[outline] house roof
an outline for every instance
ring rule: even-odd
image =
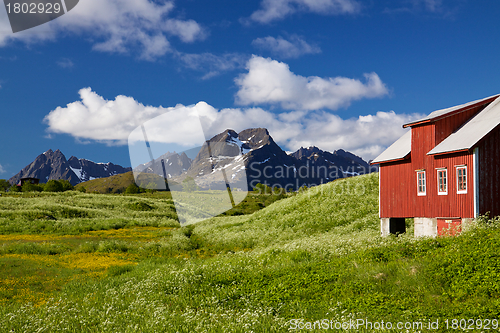
[[[438,120],[442,118],[450,116],[456,113],[462,112],[472,107],[475,107],[479,105],[484,104],[490,103],[496,99],[500,96],[500,93],[489,97],[477,100],[467,103],[448,108],[435,111],[431,113],[426,117],[403,125],[404,128],[420,124]]]
[[[480,140],[494,129],[500,124],[500,97],[497,97],[496,99],[477,115],[471,119],[455,132],[449,136],[428,153],[428,155],[432,155],[452,152],[472,149]]]
[[[408,131],[389,147],[370,163],[374,164],[385,162],[394,161],[404,159],[411,151],[411,131]]]
[[[481,105],[488,104],[485,108],[430,151],[426,155],[432,155],[450,153],[472,149],[483,138],[500,125],[500,94],[492,96],[449,108],[435,111],[424,118],[404,125],[403,127],[407,127],[435,121],[464,111]],[[410,130],[372,161],[372,164],[401,160],[407,157],[411,151],[411,131]]]

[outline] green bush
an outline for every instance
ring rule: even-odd
[[[62,184],[63,190],[64,191],[70,191],[74,189],[74,186],[67,180],[62,179],[58,181]]]
[[[63,184],[58,180],[49,180],[44,186],[44,191],[47,192],[62,192],[63,190]]]
[[[260,194],[272,194],[272,190],[269,186],[259,183],[257,184],[256,184],[253,190],[255,193]]]
[[[127,203],[127,208],[137,211],[149,211],[154,209],[154,206],[151,205],[145,202],[139,201],[140,202],[136,202],[128,204]]]
[[[0,179],[0,191],[5,191],[11,186],[9,182],[8,181],[4,179]]]
[[[12,185],[9,189],[9,192],[21,192],[21,190],[20,186],[17,186],[17,184]]]
[[[126,187],[125,194],[135,194],[140,193],[140,189],[135,183],[131,183],[127,188]]]
[[[33,184],[29,182],[25,182],[21,187],[21,191],[24,192],[42,192],[43,190],[43,185],[35,184]]]

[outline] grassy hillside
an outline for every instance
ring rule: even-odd
[[[104,178],[100,178],[81,183],[76,185],[75,188],[77,190],[85,189],[87,193],[91,193],[95,192],[102,193],[123,193],[128,186],[134,183],[134,176],[132,171],[125,173],[116,175]]]
[[[75,190],[80,192],[108,194],[113,193],[124,193],[126,189],[129,185],[134,184],[134,177],[132,172],[129,172],[105,178],[96,179],[81,183],[75,186]],[[258,193],[250,192],[242,202],[232,209],[221,214],[224,216],[229,216],[249,214],[268,206],[274,202],[293,195],[295,193],[283,193],[279,195],[271,195],[272,192],[269,188],[267,192]],[[169,193],[161,191],[150,195],[143,193],[142,197],[159,198],[171,198]],[[148,175],[144,173],[143,182],[147,184],[149,181],[158,179],[149,179]],[[185,195],[189,195],[189,193],[178,193],[179,196]]]
[[[89,231],[115,229],[138,226],[161,227],[178,227],[178,224],[173,202],[169,199],[156,195],[154,199],[144,195],[125,196],[92,194],[86,194],[73,191],[71,192],[55,193],[39,192],[11,194],[4,194],[0,199],[0,234],[43,234],[76,235]]]
[[[409,235],[379,238],[378,203],[378,179],[376,174],[336,181],[277,202],[251,215],[218,217],[182,229],[172,222],[171,200],[167,199],[71,193],[0,199],[0,270],[0,327],[6,332],[68,331],[83,332],[285,332],[322,319],[322,325],[359,320],[375,322],[438,322],[440,332],[455,331],[453,319],[474,319],[474,329],[480,324],[492,329],[500,314],[500,232],[497,221],[480,220],[471,230],[455,238],[415,239]],[[46,220],[43,214],[49,214],[55,218],[46,224],[45,231],[30,226]],[[375,331],[360,325],[351,332]],[[427,331],[416,324],[408,332]],[[119,219],[122,224],[112,225],[113,218]]]

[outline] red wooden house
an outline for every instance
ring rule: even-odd
[[[383,236],[405,231],[405,218],[414,218],[414,236],[434,236],[449,232],[453,233],[459,230],[463,224],[478,216],[489,212],[491,216],[500,216],[500,94],[465,104],[432,112],[429,116],[403,126],[411,129],[371,163],[380,165],[380,208],[381,232]]]

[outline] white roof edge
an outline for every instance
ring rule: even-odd
[[[449,149],[445,149],[439,148],[439,145],[432,150],[430,151],[425,155],[435,155],[440,154],[453,153],[465,151],[469,149],[470,148],[465,148]]]
[[[451,112],[459,110],[475,104],[480,103],[489,99],[496,97],[499,98],[500,94],[496,94],[491,96],[473,101],[463,104],[455,106],[448,108],[438,110],[431,112],[428,116],[412,122],[402,125],[406,126],[410,125],[424,121],[431,120]]]
[[[500,97],[498,97],[478,114],[467,122],[430,151],[426,155],[431,155],[461,151],[465,150],[469,150],[475,146],[481,139],[497,127],[500,123]]]
[[[373,164],[395,160],[404,159],[411,151],[411,130],[409,130],[395,142],[390,146],[371,162]]]

